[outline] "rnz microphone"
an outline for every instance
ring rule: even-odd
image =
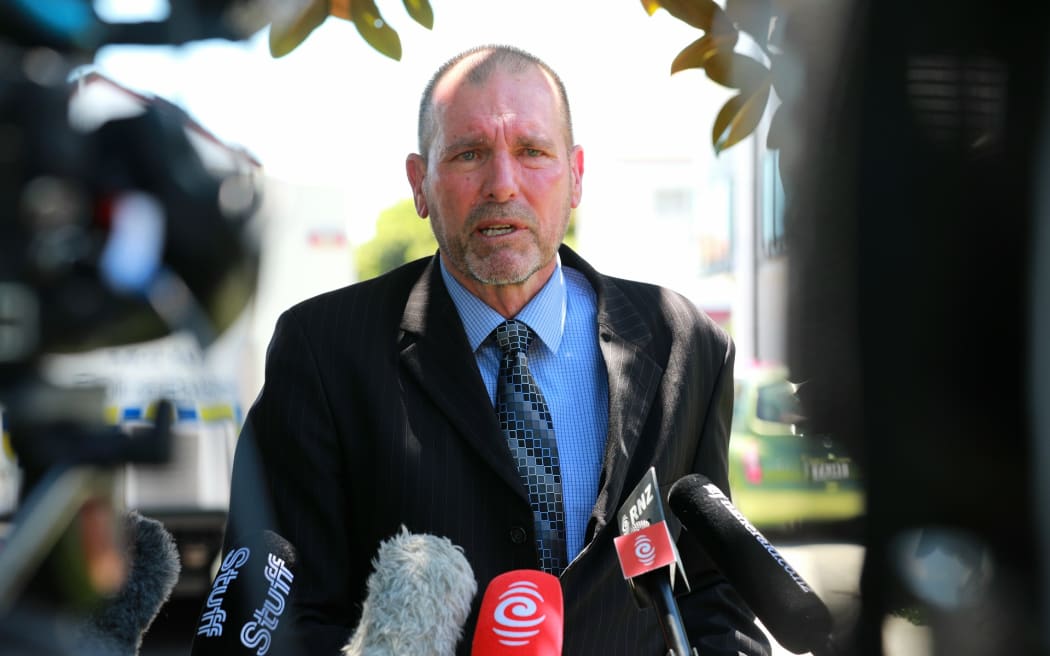
[[[671,656],[688,656],[695,653],[689,644],[685,627],[675,597],[676,592],[681,594],[689,591],[689,586],[676,546],[673,541],[665,520],[654,467],[650,468],[630,494],[618,513],[621,533],[614,541],[620,565],[640,607],[654,606],[659,624]]]
[[[763,535],[747,520],[720,489],[702,474],[692,474],[677,481],[669,492],[669,505],[683,524],[700,542],[715,564],[781,646],[797,654],[811,652],[818,656],[834,653],[831,644],[832,617],[822,600]]]
[[[267,654],[282,656],[299,654],[300,650],[293,630],[292,605],[298,561],[296,549],[285,539],[272,531],[266,530],[238,543],[225,554],[201,612],[191,650],[192,656],[246,655],[263,656]]]
[[[373,562],[374,570],[367,582],[368,591],[359,623],[342,652],[346,656],[390,656],[396,654],[409,654],[421,656],[453,656],[477,589],[472,568],[460,548],[446,538],[425,534],[412,534],[402,525],[402,532],[381,543]]]
[[[481,605],[472,645],[472,656],[561,656],[563,640],[563,599],[561,585],[557,577],[539,570],[514,570],[495,577],[488,585]]]

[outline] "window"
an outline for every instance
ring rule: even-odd
[[[794,386],[788,382],[779,382],[760,387],[758,391],[756,416],[759,420],[788,424],[796,424],[802,420],[800,403],[796,395]]]
[[[682,244],[687,246],[689,259],[697,263],[696,275],[702,276],[729,271],[732,267],[731,212],[731,182],[726,175],[714,175],[699,192],[689,187],[654,189],[653,202],[655,217],[663,224],[660,228],[681,234]],[[698,209],[696,200],[698,193],[701,198]]]
[[[779,151],[766,151],[763,164],[763,178],[761,240],[762,254],[767,257],[772,257],[783,254],[786,250],[785,228],[784,221],[785,198],[783,186],[779,171]]]

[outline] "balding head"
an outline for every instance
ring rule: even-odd
[[[526,51],[507,45],[486,45],[473,48],[453,57],[440,67],[426,85],[420,103],[418,129],[418,141],[419,153],[427,158],[435,131],[434,93],[439,84],[452,72],[462,73],[462,79],[470,84],[479,85],[487,81],[494,71],[520,73],[531,67],[537,68],[549,78],[556,90],[564,125],[564,134],[567,149],[572,149],[574,141],[569,104],[565,87],[559,76],[544,62]]]

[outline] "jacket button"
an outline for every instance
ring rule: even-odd
[[[511,542],[516,545],[520,545],[525,543],[527,539],[527,533],[525,529],[519,526],[514,526],[509,532],[509,537]]]

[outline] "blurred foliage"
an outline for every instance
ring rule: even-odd
[[[772,90],[783,101],[792,96],[798,83],[798,71],[777,45],[782,38],[782,26],[790,5],[802,0],[724,0],[725,9],[714,0],[640,0],[649,16],[661,9],[704,33],[679,53],[671,64],[671,73],[697,68],[704,70],[710,79],[737,92],[719,111],[712,127],[711,141],[716,154],[734,145],[754,132],[766,111]],[[398,61],[402,53],[400,37],[381,15],[373,0],[286,0],[279,4],[279,12],[270,25],[270,48],[273,58],[285,56],[296,48],[330,16],[353,22],[361,35],[375,50]],[[404,7],[411,18],[428,29],[433,29],[434,13],[428,0],[403,0]],[[767,148],[776,149],[782,146],[783,120],[778,120],[779,106],[774,112],[767,135]],[[762,60],[736,50],[742,33],[749,36]]]
[[[438,247],[431,230],[429,222],[418,217],[412,199],[405,199],[381,212],[376,222],[376,228],[373,238],[356,249],[354,259],[359,280],[372,278],[413,260],[432,255]]]
[[[713,82],[738,91],[720,110],[712,127],[712,144],[717,154],[739,142],[754,132],[766,111],[772,89],[782,101],[792,96],[798,81],[797,72],[780,47],[785,16],[790,0],[725,0],[725,10],[714,0],[640,0],[649,16],[662,8],[676,18],[700,30],[703,34],[679,53],[671,64],[671,74],[688,69],[702,69]],[[767,147],[774,150],[781,145],[782,120],[777,120],[779,105],[773,116],[767,136]],[[748,36],[762,60],[736,50],[742,33]]]
[[[420,219],[410,198],[398,202],[379,214],[373,238],[356,249],[354,255],[357,276],[359,280],[372,278],[413,260],[432,255],[438,248],[428,221]],[[576,215],[574,210],[571,215],[567,232],[564,242],[572,248],[576,248]]]
[[[274,5],[278,14],[271,22],[269,40],[271,55],[276,58],[285,56],[296,48],[319,26],[330,16],[353,22],[358,31],[367,43],[380,53],[396,60],[400,60],[402,52],[400,37],[381,15],[373,0],[284,0]],[[433,12],[428,0],[402,0],[406,10],[412,19],[429,30],[433,27]]]

